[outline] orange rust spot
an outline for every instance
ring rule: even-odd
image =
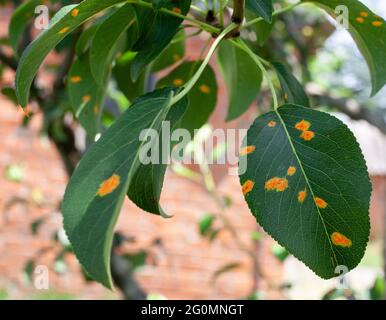
[[[363,11],[361,13],[360,11],[360,16],[365,18],[368,17],[369,14],[367,12]]]
[[[333,244],[337,246],[346,247],[351,247],[352,243],[352,241],[348,238],[342,234],[338,232],[333,232],[331,235],[331,239]]]
[[[364,22],[364,18],[362,17],[357,17],[356,20],[358,23],[363,23]]]
[[[181,14],[181,9],[176,7],[175,7],[171,10],[176,13]]]
[[[71,16],[74,17],[78,16],[79,10],[80,9],[73,9],[71,12]]]
[[[290,166],[287,170],[287,175],[292,176],[296,173],[296,167],[292,166]]]
[[[173,80],[173,84],[176,86],[181,86],[183,84],[183,80],[179,78]]]
[[[97,193],[97,195],[103,197],[111,193],[119,186],[120,182],[120,178],[118,175],[114,174],[109,178],[101,183]]]
[[[326,208],[328,204],[327,203],[327,202],[322,199],[318,197],[314,197],[315,204],[318,205],[316,206],[323,209]]]
[[[256,147],[252,145],[251,146],[247,146],[243,148],[240,152],[240,156],[243,156],[251,153],[255,151]]]
[[[276,121],[270,121],[269,123],[268,121],[268,126],[272,128],[276,126]]]
[[[65,27],[59,31],[59,34],[63,34],[67,32],[70,28],[69,27]]]
[[[74,76],[70,78],[70,81],[73,83],[78,83],[82,80],[80,76]]]
[[[273,191],[274,190],[278,192],[280,192],[285,191],[288,187],[288,180],[285,178],[274,177],[265,182],[265,189],[269,191]]]
[[[84,95],[82,99],[84,103],[86,103],[90,101],[91,100],[91,96],[89,95],[85,95],[85,97]]]
[[[372,24],[373,26],[378,27],[382,26],[383,25],[383,21],[373,21]]]
[[[302,120],[295,124],[295,128],[298,130],[303,131],[307,131],[311,126],[310,122],[307,121],[303,119],[304,120]]]
[[[96,113],[96,116],[99,112],[99,106],[97,105],[95,105],[93,109],[95,115]]]
[[[306,141],[309,141],[313,139],[315,135],[316,134],[312,131],[305,131],[299,136],[302,138]]]
[[[303,191],[299,191],[298,196],[298,201],[301,203],[303,203],[306,198],[307,194],[307,191],[305,190],[301,190]]]
[[[248,180],[243,184],[242,189],[243,195],[247,195],[253,188],[254,186],[254,182],[250,181],[252,180]]]
[[[202,93],[207,94],[209,94],[211,90],[210,90],[209,86],[208,86],[204,84],[200,86],[199,89]]]
[[[288,93],[285,93],[284,95],[284,99],[287,100],[288,100]]]
[[[180,59],[180,55],[178,54],[174,54],[173,57],[173,59],[175,62],[179,60]]]

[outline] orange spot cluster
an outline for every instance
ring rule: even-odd
[[[250,180],[248,180],[243,184],[242,189],[242,191],[244,196],[248,194],[250,192],[251,192],[254,186],[254,182]]]
[[[69,27],[66,27],[62,28],[59,32],[59,34],[63,34],[67,32],[70,28]]]
[[[297,169],[295,168],[297,167],[291,166],[287,169],[287,175],[292,176],[295,174]]]
[[[173,85],[177,86],[181,86],[184,82],[182,79],[178,78],[177,78],[173,80]]]
[[[307,196],[307,191],[305,190],[301,190],[303,191],[299,191],[298,196],[298,201],[301,203],[303,203],[305,200]]]
[[[71,16],[73,17],[77,17],[79,13],[79,9],[73,9],[71,12]]]
[[[211,90],[210,90],[209,86],[208,86],[204,84],[199,87],[200,92],[204,93],[205,94],[209,94]]]
[[[269,121],[267,125],[272,128],[276,126],[276,121],[270,121],[270,123]]]
[[[247,146],[241,149],[240,154],[240,156],[243,156],[254,152],[256,148],[255,146],[251,145],[249,146]]]
[[[274,177],[266,181],[265,185],[265,189],[269,191],[274,191],[281,192],[285,191],[288,187],[288,181],[286,178]]]
[[[89,95],[85,95],[85,97],[84,95],[82,99],[84,103],[86,103],[90,101],[91,100],[91,96]]]
[[[120,176],[119,176],[115,174],[109,178],[101,183],[97,193],[100,197],[103,197],[111,193],[119,186],[120,182]]]
[[[346,247],[351,247],[352,245],[352,241],[348,238],[342,234],[338,232],[333,232],[331,235],[331,239],[333,244],[337,246]]]
[[[78,83],[82,80],[80,76],[74,76],[70,78],[70,81],[75,84],[76,83]]]
[[[316,203],[317,207],[322,209],[326,208],[328,204],[327,203],[326,201],[319,197],[314,197],[315,205]]]
[[[369,18],[369,13],[367,12],[364,11],[360,12],[358,17],[355,18],[356,22],[363,24],[368,16]],[[370,23],[375,27],[379,27],[383,25],[383,21],[381,20],[375,20]],[[380,17],[375,15],[374,18],[376,19],[380,19]]]

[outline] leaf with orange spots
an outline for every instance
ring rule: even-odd
[[[133,81],[136,81],[144,70],[146,66],[156,59],[161,53],[170,43],[173,38],[176,34],[183,20],[184,19],[163,13],[160,9],[165,8],[176,12],[175,8],[179,9],[179,14],[186,15],[190,8],[191,0],[175,0],[171,1],[157,1],[156,4],[152,1],[156,10],[152,10],[139,6],[134,6],[136,14],[139,34],[138,38],[132,50],[138,52],[133,62],[131,70],[131,76]]]
[[[330,278],[339,275],[339,271],[335,272],[337,266],[344,265],[351,271],[362,259],[369,238],[369,204],[371,187],[365,162],[358,144],[350,130],[338,119],[326,113],[295,105],[286,104],[273,111],[258,117],[248,131],[242,149],[251,145],[255,146],[255,151],[242,156],[239,161],[240,181],[248,206],[265,231],[322,278]],[[305,139],[304,132],[313,132],[312,139]],[[271,122],[277,122],[273,128],[266,125]]]
[[[100,116],[103,109],[103,103],[105,91],[105,87],[98,85],[91,73],[88,51],[85,54],[80,56],[75,60],[70,69],[67,84],[67,89],[71,104],[73,108],[76,117],[84,128],[91,139],[93,139],[100,130]],[[73,81],[73,79],[80,80],[78,81]]]
[[[217,84],[215,74],[211,66],[207,66],[199,79],[188,95],[189,99],[189,105],[187,110],[181,121],[181,127],[186,129],[193,133],[194,129],[200,129],[208,120],[215,108],[217,100]],[[157,87],[161,88],[171,86],[176,86],[176,78],[180,83],[182,79],[182,86],[189,80],[200,65],[201,61],[188,61],[181,64],[158,82]]]
[[[384,19],[380,17],[359,1],[357,0],[301,0],[304,2],[309,2],[317,4],[324,9],[330,14],[334,16],[335,8],[342,5],[347,7],[349,11],[349,25],[348,30],[365,59],[369,68],[372,81],[372,95],[375,95],[386,83],[386,61],[385,57],[386,47],[386,23]]]
[[[260,69],[256,67],[255,62],[251,59],[249,55],[229,41],[221,42],[218,52],[218,63],[228,90],[227,90],[229,102],[228,111],[226,119],[228,121],[234,120],[246,112],[258,95],[259,94],[262,81],[262,75]]]
[[[88,274],[95,280],[109,288],[113,287],[110,269],[110,259],[114,227],[127,192],[131,195],[130,191],[133,185],[139,188],[142,198],[130,197],[142,208],[148,209],[154,208],[152,201],[158,202],[160,189],[162,185],[164,170],[158,171],[156,180],[149,175],[138,174],[138,170],[144,170],[140,157],[147,142],[146,136],[154,130],[159,134],[163,121],[168,118],[169,112],[176,112],[181,115],[181,110],[187,106],[187,99],[180,100],[176,105],[171,105],[171,99],[176,92],[168,88],[159,90],[139,98],[133,104],[101,137],[98,141],[91,146],[81,160],[70,180],[65,193],[62,208],[64,227],[73,249],[78,259]],[[144,139],[138,139],[144,133]]]
[[[16,75],[16,90],[19,104],[24,108],[28,103],[30,87],[39,68],[50,51],[56,47],[64,38],[90,18],[106,9],[125,1],[123,0],[85,0],[77,5],[68,5],[59,10],[51,20],[48,28],[41,33],[27,48],[23,53],[19,63]],[[78,9],[78,14],[74,17],[71,13],[74,8]]]
[[[285,103],[291,103],[299,105],[306,107],[310,107],[309,99],[303,88],[303,86],[291,72],[288,67],[283,64],[279,62],[273,62],[272,64],[278,76],[282,90]]]

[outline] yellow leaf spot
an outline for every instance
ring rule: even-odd
[[[284,95],[284,99],[287,100],[288,100],[288,93],[285,93]]]
[[[360,11],[360,16],[365,18],[368,17],[369,14],[367,12],[363,11],[361,13]]]
[[[243,184],[242,189],[242,191],[244,196],[248,194],[253,188],[254,186],[254,182],[250,181],[252,180],[248,180]]]
[[[268,121],[268,126],[272,128],[276,126],[276,121],[270,121],[269,123]]]
[[[109,178],[101,183],[97,193],[97,195],[103,197],[111,193],[119,186],[120,182],[120,178],[118,175],[114,174]]]
[[[199,89],[202,93],[207,94],[209,94],[211,90],[210,90],[209,86],[208,86],[204,84],[200,86]]]
[[[91,100],[91,96],[89,95],[85,95],[85,97],[84,95],[82,99],[84,103],[86,103],[90,101]]]
[[[69,27],[65,27],[59,31],[59,34],[63,34],[67,32],[70,28]]]
[[[337,246],[346,247],[351,247],[352,243],[352,241],[348,238],[342,234],[338,232],[335,232],[331,234],[331,239],[333,244]]]
[[[383,25],[383,21],[373,21],[372,24],[373,26],[378,27],[382,26]]]
[[[316,134],[312,131],[305,131],[299,136],[302,138],[306,141],[309,141],[313,139],[315,135]]]
[[[302,120],[295,124],[295,128],[298,130],[303,131],[307,131],[311,126],[310,122],[307,121],[303,119],[304,120]]]
[[[298,196],[298,201],[301,203],[303,203],[306,198],[307,194],[307,191],[305,190],[301,191],[299,191]]]
[[[173,60],[176,62],[177,61],[181,58],[179,54],[174,54],[173,56]]]
[[[265,182],[265,189],[269,191],[275,191],[280,192],[285,191],[288,187],[288,180],[285,178],[274,177]]]
[[[182,79],[178,78],[173,80],[173,84],[176,86],[180,86],[184,83]]]
[[[322,199],[318,197],[314,197],[315,204],[318,205],[316,206],[323,209],[326,208],[328,204],[327,203],[327,202]]]
[[[96,115],[99,114],[99,106],[97,105],[95,105],[93,109],[95,115],[96,113]]]
[[[171,10],[176,13],[181,14],[181,9],[176,7],[175,7]]]
[[[74,17],[78,16],[79,10],[80,9],[73,9],[71,12],[71,16]]]
[[[73,83],[78,83],[82,80],[80,76],[74,76],[70,78],[70,81]]]
[[[356,20],[358,23],[363,23],[364,22],[364,18],[362,17],[357,17]]]
[[[243,156],[251,153],[255,151],[255,146],[251,145],[252,146],[247,146],[242,149],[241,148],[240,155],[241,156]]]
[[[290,166],[287,170],[287,175],[292,176],[296,173],[296,167],[292,166]]]

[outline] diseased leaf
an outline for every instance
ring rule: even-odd
[[[217,97],[217,84],[215,74],[212,68],[208,65],[197,82],[188,95],[189,99],[189,106],[181,121],[180,126],[188,130],[192,133],[197,129],[201,128],[208,120],[216,105]],[[193,75],[201,63],[201,61],[194,62],[190,61],[181,64],[164,78],[160,80],[156,86],[160,88],[170,86],[182,87]]]
[[[348,30],[355,41],[359,49],[366,60],[370,71],[372,84],[372,96],[376,94],[386,83],[386,62],[384,52],[386,52],[386,23],[384,19],[374,13],[367,7],[359,1],[355,0],[301,0],[305,2],[315,3],[325,9],[330,15],[335,16],[334,12],[336,7],[344,5],[349,9],[349,14],[348,18],[349,26]]]
[[[124,2],[123,0],[84,0],[78,5],[72,5],[64,7],[53,17],[47,30],[43,31],[27,48],[24,52],[21,58],[16,75],[16,87],[18,100],[23,108],[27,105],[30,87],[40,65],[51,50],[72,31],[94,15],[110,7],[119,3]]]
[[[182,19],[174,16],[169,15],[158,10],[150,9],[145,7],[135,6],[138,25],[139,37],[133,48],[134,51],[139,51],[133,62],[131,72],[131,76],[134,81],[138,78],[145,67],[155,59],[170,42],[173,38],[182,22]],[[184,15],[188,13],[190,6],[191,0],[176,0],[165,3],[159,2],[157,3],[162,5],[162,7]]]
[[[226,119],[228,121],[235,119],[242,115],[249,107],[258,95],[261,86],[262,76],[260,69],[256,67],[255,62],[251,59],[249,55],[239,48],[227,41],[222,43],[219,48],[218,55],[218,62],[228,90],[229,102],[228,113]]]
[[[298,81],[292,74],[285,65],[279,62],[273,62],[272,64],[274,68],[277,73],[282,89],[284,96],[285,102],[291,103],[303,106],[308,107],[310,106],[309,99],[302,86]]]
[[[108,73],[110,65],[116,53],[117,46],[119,42],[118,39],[125,35],[126,30],[135,23],[135,15],[134,10],[130,4],[125,4],[113,13],[104,21],[99,26],[94,37],[93,38],[90,50],[90,60],[91,72],[97,83],[101,85],[105,82],[106,72]]]
[[[273,7],[272,0],[245,0],[245,5],[246,9],[250,11],[256,15],[262,17],[265,21],[270,22],[272,21]]]
[[[92,139],[100,130],[100,117],[103,107],[103,103],[105,91],[104,86],[97,83],[91,73],[89,55],[87,51],[87,53],[77,58],[72,65],[67,81],[67,87],[71,104],[74,110],[76,117],[87,132]]]
[[[24,31],[29,23],[33,19],[34,15],[35,9],[38,5],[42,4],[42,0],[29,0],[19,5],[13,14],[9,26],[9,40],[12,47],[15,55],[18,56],[18,50],[20,41]]]
[[[351,270],[359,263],[363,256],[369,237],[369,205],[371,186],[365,162],[359,146],[350,130],[338,119],[326,113],[299,106],[287,104],[274,111],[258,117],[249,129],[240,154],[240,180],[245,198],[251,211],[264,229],[293,255],[302,261],[319,276],[325,279],[340,275],[334,269],[341,264]]]
[[[172,90],[168,88],[151,93],[137,100],[105,133],[88,151],[82,159],[71,178],[66,190],[62,207],[65,229],[77,257],[89,275],[94,279],[109,288],[113,287],[110,270],[110,258],[114,227],[125,196],[132,182],[136,171],[140,166],[140,152],[144,144],[139,138],[141,133],[149,134],[151,129],[159,131],[171,107]],[[178,103],[186,104],[186,100],[182,100]]]

